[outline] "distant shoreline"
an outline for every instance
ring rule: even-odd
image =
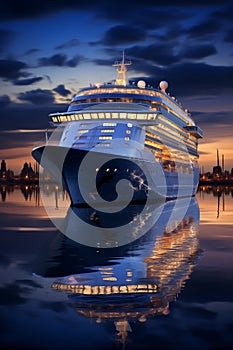
[[[29,180],[23,179],[17,180],[19,179],[3,180],[1,178],[0,183],[0,185],[39,185],[39,179]],[[199,186],[233,186],[233,180],[200,180],[199,182]],[[48,182],[49,184],[49,181]]]

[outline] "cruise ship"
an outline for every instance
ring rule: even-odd
[[[56,128],[44,146],[35,147],[32,152],[33,156],[68,193],[73,206],[91,205],[103,200],[109,202],[119,200],[137,203],[150,199],[157,200],[162,198],[169,199],[195,195],[199,179],[198,156],[198,139],[203,137],[201,129],[195,124],[188,110],[184,109],[176,99],[167,92],[168,85],[167,81],[161,81],[156,89],[150,86],[143,80],[129,83],[127,76],[128,66],[132,63],[126,60],[123,53],[122,59],[113,64],[117,72],[117,77],[115,81],[109,83],[97,84],[81,89],[73,98],[66,112],[49,114],[50,124]],[[117,187],[121,180],[126,180],[121,187]]]

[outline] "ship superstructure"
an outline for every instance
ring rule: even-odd
[[[174,198],[195,194],[199,179],[198,158],[198,139],[202,137],[202,131],[194,122],[189,112],[183,108],[177,101],[166,92],[168,85],[165,81],[160,82],[159,89],[148,87],[144,81],[129,84],[126,76],[127,66],[131,64],[123,55],[122,61],[113,65],[117,70],[118,75],[115,82],[109,83],[92,85],[79,91],[73,98],[66,112],[50,114],[50,121],[53,126],[59,126],[59,137],[56,145],[48,143],[46,146],[54,147],[55,154],[62,149],[69,149],[62,170],[62,175],[66,189],[70,195],[72,204],[78,204],[84,201],[73,175],[78,173],[79,166],[87,152],[93,151],[102,159],[104,155],[112,155],[119,160],[109,163],[106,157],[107,167],[96,168],[97,184],[97,190],[102,189],[101,195],[108,200],[113,200],[115,195],[108,197],[103,186],[106,182],[114,187],[119,178],[125,178],[132,182],[132,186],[138,189],[135,199],[147,197],[147,188],[138,186],[140,181],[147,185],[146,179],[140,173],[139,169],[134,169],[132,162],[140,163],[140,168],[146,166],[151,176],[150,187],[159,195]],[[159,186],[156,186],[156,172],[152,164],[160,164],[166,183],[166,192],[160,190]],[[44,147],[38,147],[33,150],[33,156],[40,162]],[[138,146],[135,150],[135,142]],[[75,162],[75,166],[70,164]],[[56,174],[51,174],[56,178]]]

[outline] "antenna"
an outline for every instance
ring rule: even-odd
[[[126,74],[127,70],[127,66],[131,65],[132,64],[131,61],[129,61],[125,62],[125,55],[123,50],[122,57],[122,61],[115,61],[115,64],[114,62],[113,67],[116,67],[116,70],[118,74],[116,81],[116,85],[122,85],[126,86],[127,84]]]

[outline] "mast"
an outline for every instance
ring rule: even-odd
[[[127,73],[127,66],[131,65],[131,61],[129,61],[125,62],[125,59],[124,50],[122,56],[122,61],[116,61],[113,65],[113,67],[116,67],[116,70],[118,74],[116,81],[116,85],[122,85],[126,86],[127,84],[126,71]]]

